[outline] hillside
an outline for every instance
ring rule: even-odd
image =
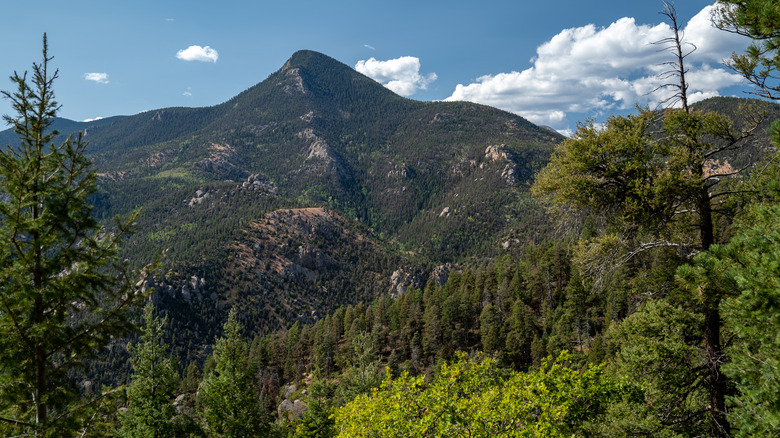
[[[264,332],[287,326],[296,320],[311,322],[341,305],[369,300],[389,292],[397,293],[411,286],[421,287],[435,268],[444,282],[448,264],[483,258],[519,248],[520,239],[536,240],[546,229],[540,211],[526,194],[529,181],[563,137],[515,115],[494,108],[468,103],[420,102],[403,98],[340,62],[316,52],[299,51],[267,79],[222,104],[206,108],[168,108],[82,123],[58,119],[54,125],[63,135],[83,130],[99,181],[99,190],[93,198],[95,216],[108,223],[111,218],[141,209],[136,232],[125,245],[125,257],[139,267],[163,253],[163,272],[148,288],[155,288],[153,299],[177,315],[172,321],[181,354],[188,358],[210,343],[228,308],[239,307],[248,330]],[[13,134],[0,132],[0,141],[14,142]]]
[[[180,188],[220,181],[245,182],[250,175],[259,175],[278,189],[278,195],[340,210],[431,262],[451,262],[484,252],[484,245],[496,245],[496,236],[505,230],[503,217],[499,223],[478,211],[496,207],[513,216],[521,211],[516,199],[524,184],[545,160],[551,149],[562,137],[510,113],[469,103],[418,102],[399,97],[367,77],[318,52],[298,51],[277,73],[225,103],[209,108],[168,108],[77,127],[86,129],[91,151],[112,200],[106,214],[123,213],[147,203],[148,195],[162,188]],[[438,238],[449,243],[428,242],[433,214],[437,216],[449,206],[450,215],[435,226]]]
[[[101,274],[111,281],[132,279],[117,295],[128,304],[135,284],[154,306],[146,306],[141,344],[124,320],[122,336],[106,336],[105,350],[70,375],[79,393],[123,382],[133,382],[113,403],[117,414],[105,424],[125,423],[138,399],[139,369],[167,373],[164,422],[179,416],[182,429],[211,434],[210,385],[235,371],[243,376],[238,386],[222,393],[258,415],[234,424],[262,425],[280,436],[296,436],[305,430],[331,436],[337,424],[368,414],[355,430],[396,409],[402,416],[378,427],[377,434],[408,421],[408,407],[376,404],[417,390],[436,396],[418,405],[420,413],[453,411],[439,405],[485,389],[493,394],[480,409],[494,412],[496,395],[529,408],[519,395],[571,410],[571,419],[554,420],[582,435],[636,428],[625,424],[625,412],[639,412],[639,430],[669,430],[680,436],[703,436],[712,404],[703,385],[732,370],[705,365],[734,353],[711,355],[720,333],[719,300],[731,300],[745,275],[734,271],[755,263],[740,256],[767,254],[766,239],[778,215],[760,201],[776,198],[775,165],[765,163],[751,176],[750,167],[771,150],[765,134],[767,123],[780,115],[777,105],[736,98],[709,99],[695,107],[729,115],[722,118],[693,111],[640,111],[640,115],[615,118],[555,147],[561,136],[503,111],[467,103],[421,103],[402,98],[340,63],[315,52],[297,52],[277,73],[227,102],[210,108],[172,108],[84,123],[56,119],[63,136],[80,129],[92,144],[89,158],[69,158],[71,163],[94,164],[99,183],[94,194],[92,177],[80,191],[82,214],[56,206],[77,196],[55,188],[46,207],[53,229],[67,228],[71,215],[84,220],[63,249],[100,248],[80,231],[95,225],[90,214],[110,228],[114,215],[138,215],[137,232],[125,241],[119,256],[137,268],[160,256],[161,268],[140,282],[125,275]],[[4,184],[32,174],[70,188],[77,173],[59,162],[40,172],[34,164],[11,168],[4,160]],[[76,308],[74,320],[106,322],[97,311],[69,298],[54,288],[55,306]],[[11,222],[27,204],[36,215],[41,201],[23,193],[2,203]],[[46,301],[24,289],[29,283],[12,277],[4,294],[40,306]],[[70,283],[70,274],[83,275],[86,262],[68,262],[40,277]],[[96,303],[109,301],[115,283],[92,294],[95,275],[87,271],[87,286],[70,286]],[[538,204],[551,199],[568,230],[562,235]],[[752,126],[750,116],[766,117],[746,144],[729,124]],[[20,248],[46,234],[10,226]],[[29,133],[18,157],[46,153]],[[582,265],[594,247],[603,266]],[[510,419],[498,432],[529,430]],[[527,412],[527,423],[547,424],[534,409]],[[72,340],[79,341],[90,330],[78,330]],[[0,314],[16,316],[7,303]],[[768,265],[766,288],[775,278]],[[95,239],[117,236],[100,230]],[[741,250],[747,238],[759,242]],[[381,369],[389,370],[380,389]],[[28,425],[11,419],[11,428]],[[266,436],[258,430],[241,436]]]
[[[154,285],[156,300],[179,314],[171,323],[190,344],[177,346],[188,357],[212,339],[228,307],[239,306],[250,331],[268,332],[297,320],[310,322],[344,304],[370,300],[382,294],[424,285],[432,271],[446,272],[448,264],[478,260],[521,249],[528,242],[537,242],[550,231],[550,223],[526,192],[530,181],[562,137],[518,116],[486,106],[459,102],[419,102],[403,98],[345,65],[320,53],[300,50],[267,79],[222,104],[206,108],[169,108],[81,123],[58,119],[54,127],[65,133],[84,131],[100,182],[93,214],[104,220],[141,208],[137,232],[125,246],[125,255],[138,267],[164,252],[164,272]],[[741,99],[716,98],[699,103],[698,107],[733,113]],[[12,132],[0,132],[2,142],[13,142]],[[776,105],[767,105],[768,112],[777,113]]]

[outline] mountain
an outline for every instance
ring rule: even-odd
[[[412,247],[418,246],[413,237],[423,211],[440,212],[445,206],[441,198],[470,190],[460,186],[471,166],[482,165],[489,145],[507,149],[507,178],[517,183],[528,179],[561,137],[506,112],[487,107],[463,103],[424,103],[401,98],[367,77],[338,62],[319,53],[304,51],[296,53],[280,70],[261,83],[216,107],[195,109],[175,108],[148,112],[93,129],[88,136],[97,165],[110,178],[156,178],[172,184],[245,179],[252,174],[261,174],[273,182],[284,196],[305,198],[334,207],[389,235],[396,235]],[[443,249],[449,262],[469,252],[471,248]],[[441,247],[426,253],[431,258],[441,258]],[[445,232],[442,238],[452,238],[456,233]]]
[[[183,363],[212,341],[227,306],[239,306],[246,327],[253,331],[269,331],[299,321],[311,321],[341,305],[424,285],[433,271],[442,282],[450,265],[517,249],[521,239],[536,239],[547,226],[539,209],[527,194],[528,182],[563,137],[515,115],[490,107],[464,102],[421,102],[403,98],[340,62],[314,51],[299,51],[267,79],[223,103],[209,108],[169,108],[81,123],[58,119],[54,127],[64,135],[83,130],[99,179],[99,189],[93,199],[94,215],[109,224],[112,217],[141,209],[136,232],[127,242],[123,256],[139,267],[163,253],[163,272],[144,287],[154,289],[153,299],[169,311]],[[12,144],[14,136],[8,131],[0,133],[0,141]]]
[[[442,283],[451,266],[521,249],[524,242],[542,239],[550,225],[526,191],[530,180],[563,137],[548,128],[539,127],[518,116],[491,107],[463,102],[421,102],[403,98],[340,62],[314,51],[299,51],[267,79],[222,104],[206,108],[169,108],[81,123],[58,118],[54,127],[64,134],[83,131],[100,180],[92,214],[104,221],[141,209],[136,232],[126,244],[124,256],[140,267],[163,252],[163,272],[144,287],[154,289],[152,298],[175,316],[170,319],[183,364],[201,353],[221,325],[226,306],[238,306],[248,330],[266,332],[299,321],[312,321],[340,306],[423,285],[429,278]],[[2,144],[14,142],[13,132],[0,132]]]

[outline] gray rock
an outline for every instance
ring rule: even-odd
[[[294,385],[288,385],[283,388],[284,393],[283,394],[283,395],[285,399],[290,399],[297,390],[297,386],[293,384]]]

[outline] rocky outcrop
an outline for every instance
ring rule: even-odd
[[[308,245],[304,246],[299,246],[297,258],[300,265],[311,270],[323,270],[335,264],[335,261],[327,255],[321,250]]]
[[[205,278],[193,276],[186,280],[176,280],[166,277],[162,279],[156,279],[149,275],[146,279],[137,282],[136,287],[140,288],[139,292],[143,294],[150,292],[149,298],[154,305],[158,305],[164,296],[175,299],[181,299],[188,302],[194,299],[201,300],[207,297],[216,301],[216,295],[207,291]]]
[[[304,161],[309,164],[305,170],[326,173],[335,173],[341,177],[348,177],[349,173],[344,162],[325,140],[317,136],[311,128],[308,128],[296,135],[300,138],[311,141],[308,151],[307,156]]]
[[[448,264],[440,265],[435,267],[431,273],[430,278],[439,286],[443,286],[447,281],[449,277],[449,273],[450,273],[452,269],[452,265]]]
[[[431,124],[445,122],[453,119],[454,115],[450,113],[436,113],[430,122]]]
[[[301,116],[300,115],[300,119],[308,123],[311,123],[316,117],[316,115],[314,111],[309,111],[309,112]]]
[[[390,170],[387,175],[387,179],[403,179],[405,180],[410,178],[413,176],[413,172],[404,162],[403,164],[394,166],[396,167]]]
[[[207,192],[202,189],[200,189],[195,192],[195,196],[190,199],[187,206],[192,207],[202,204],[206,199],[210,197],[210,193]]]
[[[389,292],[392,298],[396,298],[411,288],[420,288],[421,286],[419,277],[413,273],[406,271],[403,267],[394,271],[391,276],[390,281],[391,286]]]
[[[240,180],[247,177],[248,172],[238,164],[239,160],[235,148],[228,144],[211,143],[209,150],[209,156],[195,163],[194,166],[199,169],[218,175],[220,179],[225,179]]]
[[[488,146],[485,151],[485,159],[487,163],[505,163],[505,165],[501,172],[501,177],[510,185],[515,185],[518,180],[518,167],[511,152],[504,144]]]
[[[277,408],[278,417],[287,417],[288,420],[294,420],[302,415],[308,408],[302,400],[298,399],[292,400],[298,388],[296,385],[287,385],[282,390],[284,399]],[[304,395],[307,390],[303,390]]]
[[[296,419],[309,409],[302,400],[298,399],[293,402],[285,398],[280,404],[277,410],[279,417],[285,417],[291,421]]]
[[[284,75],[283,79],[277,83],[286,93],[291,95],[296,94],[306,94],[307,92],[303,79],[300,74],[300,68],[290,68],[289,61],[283,67]]]
[[[262,174],[250,174],[245,182],[242,183],[242,188],[247,189],[255,190],[266,193],[274,195],[278,194],[278,189],[274,183]]]

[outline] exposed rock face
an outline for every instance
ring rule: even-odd
[[[509,159],[507,152],[505,149],[505,144],[499,145],[492,145],[487,147],[485,151],[485,159],[492,161],[504,161]]]
[[[95,173],[100,181],[120,181],[125,179],[126,171],[111,171],[113,172]]]
[[[175,408],[177,413],[180,414],[184,412],[184,403],[186,396],[186,394],[179,394],[175,399],[173,404]]]
[[[314,120],[316,116],[314,112],[315,111],[309,111],[309,112],[301,116],[300,115],[300,119],[308,123],[310,123]]]
[[[149,298],[154,305],[158,305],[163,295],[166,295],[172,298],[179,298],[189,302],[195,299],[202,300],[206,295],[216,302],[216,295],[212,293],[208,295],[205,278],[193,276],[183,282],[180,280],[173,280],[167,277],[159,280],[150,276],[135,285],[140,288],[140,293],[145,293],[150,290],[154,290]]]
[[[338,155],[324,140],[317,136],[311,128],[307,129],[297,134],[297,137],[312,141],[309,147],[307,158],[304,161],[310,163],[314,166],[306,170],[320,170],[326,173],[335,173],[342,177],[348,176],[349,174],[343,160]]]
[[[245,188],[253,190],[257,190],[274,195],[278,194],[278,189],[274,183],[262,174],[250,174],[246,181],[242,183],[242,188]]]
[[[409,179],[412,175],[412,170],[404,163],[394,169],[392,169],[388,172],[387,177],[389,179],[397,178],[398,179]]]
[[[431,277],[434,282],[439,286],[443,286],[447,281],[452,268],[453,267],[449,264],[444,265],[436,266],[431,273]]]
[[[249,172],[244,169],[238,164],[239,160],[235,148],[228,144],[211,143],[209,150],[209,156],[195,163],[194,166],[199,169],[219,175],[220,178],[238,180],[245,178]]]
[[[160,166],[168,161],[168,158],[165,153],[161,152],[155,152],[150,154],[145,161],[146,166],[151,168],[155,168]]]
[[[390,281],[391,283],[390,291],[391,297],[394,298],[406,292],[410,288],[420,288],[420,282],[419,278],[410,272],[406,272],[404,268],[399,268],[392,273]]]
[[[291,384],[292,385],[288,385],[283,388],[283,395],[285,399],[290,399],[298,388],[297,385]]]
[[[322,270],[334,264],[334,261],[321,250],[308,245],[306,246],[299,246],[298,251],[298,262],[304,267],[314,270]]]
[[[290,68],[287,63],[283,68],[285,70],[285,80],[279,83],[287,94],[306,94],[307,92],[305,85],[301,76],[299,68]]]
[[[501,243],[501,248],[506,250],[507,249],[508,249],[514,245],[518,245],[520,243],[519,239],[513,238],[514,239],[509,239]]]
[[[308,408],[302,400],[298,399],[293,402],[288,399],[284,399],[279,405],[277,410],[279,417],[285,416],[291,421],[296,419],[302,415]]]
[[[502,145],[492,145],[487,147],[485,151],[485,159],[489,162],[506,162],[501,174],[502,178],[510,185],[516,184],[518,179],[518,169],[511,152],[507,149],[505,145],[501,144]]]
[[[327,143],[317,138],[311,145],[309,150],[309,154],[307,160],[315,158],[321,159],[330,162],[336,161]]]
[[[327,161],[334,161],[336,160],[328,144],[317,136],[314,132],[312,128],[309,128],[297,134],[297,137],[312,141],[309,149],[309,153],[306,159],[307,161],[313,159],[321,159]]]
[[[190,207],[194,207],[195,205],[199,205],[208,198],[211,196],[208,192],[204,192],[202,189],[198,189],[200,190],[197,190],[194,197],[189,200],[188,205]]]
[[[450,120],[454,117],[454,115],[450,113],[436,113],[430,123],[439,123],[444,122]]]
[[[292,384],[282,388],[284,400],[278,405],[277,412],[279,417],[286,416],[289,420],[293,420],[301,416],[308,408],[304,402],[301,399],[291,400],[298,388],[296,385]],[[305,395],[306,390],[302,391]]]

